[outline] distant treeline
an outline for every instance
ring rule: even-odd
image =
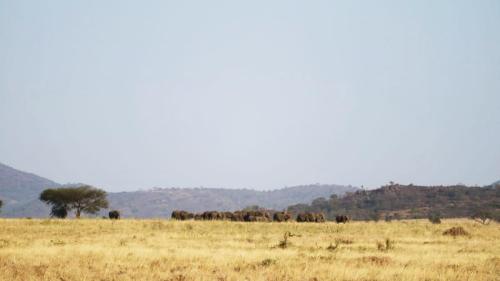
[[[443,218],[470,217],[479,212],[488,211],[496,221],[500,218],[500,184],[483,187],[469,187],[460,185],[452,186],[426,186],[402,185],[395,183],[391,183],[376,190],[361,190],[354,192],[350,192],[343,196],[332,195],[329,199],[321,198],[316,199],[310,204],[300,204],[289,206],[287,211],[292,213],[311,212],[320,212],[325,214],[327,219],[332,220],[337,214],[345,214],[355,220],[406,219],[427,218],[431,215],[437,215]]]

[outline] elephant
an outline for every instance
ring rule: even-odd
[[[344,215],[337,215],[335,218],[337,223],[346,223],[350,220],[348,216]]]
[[[113,210],[109,212],[108,215],[110,219],[120,219],[120,212],[117,210]]]

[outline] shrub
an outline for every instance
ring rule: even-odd
[[[340,246],[340,242],[337,240],[336,239],[335,244],[330,243],[330,244],[326,249],[330,251],[335,251]]]
[[[357,258],[363,263],[369,263],[380,266],[385,266],[391,263],[391,259],[388,257],[366,256],[368,257]]]
[[[353,242],[353,240],[345,238],[338,238],[334,240],[340,244],[352,244]]]
[[[378,222],[380,220],[381,216],[381,212],[378,210],[374,210],[372,211],[371,211],[369,215],[370,219],[374,221],[374,222]]]
[[[284,233],[284,237],[283,240],[281,240],[277,246],[278,247],[284,249],[291,245],[291,244],[288,240],[288,238],[293,237],[295,236],[300,237],[300,235],[294,234],[292,234],[292,233],[288,231]]]
[[[428,219],[431,223],[436,224],[440,224],[441,222],[441,216],[439,212],[433,212],[428,215]]]
[[[261,263],[260,261],[260,266],[265,267],[272,266],[270,265],[276,264],[276,260],[267,258],[268,259],[264,259]]]
[[[388,238],[385,238],[387,239],[383,242],[377,242],[377,249],[380,251],[387,251],[391,249],[394,249],[395,242],[392,240]]]
[[[477,221],[485,225],[489,223],[493,217],[492,212],[491,212],[488,210],[478,210],[472,215],[472,219]]]
[[[443,232],[443,235],[448,235],[453,237],[462,236],[468,236],[469,234],[465,229],[459,226],[460,227],[453,227]]]

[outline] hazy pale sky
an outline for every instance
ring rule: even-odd
[[[425,184],[488,184],[500,178],[500,1],[414,0],[408,1],[36,1],[0,0],[0,162],[61,182],[84,182],[113,191],[154,187],[243,187],[264,189],[310,183],[360,184],[373,189],[390,181]]]

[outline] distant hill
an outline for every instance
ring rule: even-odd
[[[258,205],[262,207],[276,209],[283,209],[290,205],[300,203],[310,203],[314,198],[328,196],[335,194],[341,195],[347,192],[357,190],[353,186],[325,185],[311,185],[290,187],[269,191],[260,191],[245,189],[199,188],[156,188],[146,191],[107,193],[111,208],[120,210],[124,217],[169,217],[173,209],[182,209],[190,211],[219,210],[236,210],[252,205]],[[0,199],[4,203],[0,213],[0,217],[47,217],[49,213],[49,207],[38,200],[38,196],[45,188],[62,186],[50,180],[0,164]]]
[[[24,201],[31,199],[37,198],[39,194],[44,188],[57,186],[60,185],[50,180],[31,173],[20,171],[8,166],[0,163],[0,190],[2,199],[6,204]]]
[[[111,193],[108,196],[111,208],[119,209],[126,217],[169,217],[172,211],[176,209],[181,209],[193,212],[209,210],[237,210],[252,205],[256,205],[266,208],[281,210],[292,204],[303,203],[308,203],[318,197],[329,196],[333,194],[341,195],[347,192],[351,192],[357,189],[349,186],[329,185],[317,185],[310,185],[290,187],[269,191],[259,191],[247,189],[198,188],[158,188],[147,191],[142,191]]]
[[[357,220],[393,218],[427,218],[430,213],[438,212],[443,217],[470,217],[477,209],[490,210],[496,216],[500,216],[500,185],[480,187],[467,187],[462,185],[450,186],[421,186],[393,184],[373,190],[359,190],[352,193],[347,193],[344,197],[332,196],[328,198],[317,198],[310,204],[299,204],[288,207],[290,211],[295,212],[311,211],[324,213],[332,220],[337,214],[346,214]]]
[[[7,215],[19,212],[24,212],[23,210],[28,209],[36,214],[37,211],[44,210],[44,205],[37,199],[39,195],[45,188],[59,186],[59,184],[47,179],[34,174],[21,171],[0,163],[0,198],[3,202],[3,206],[0,215],[8,216]]]

